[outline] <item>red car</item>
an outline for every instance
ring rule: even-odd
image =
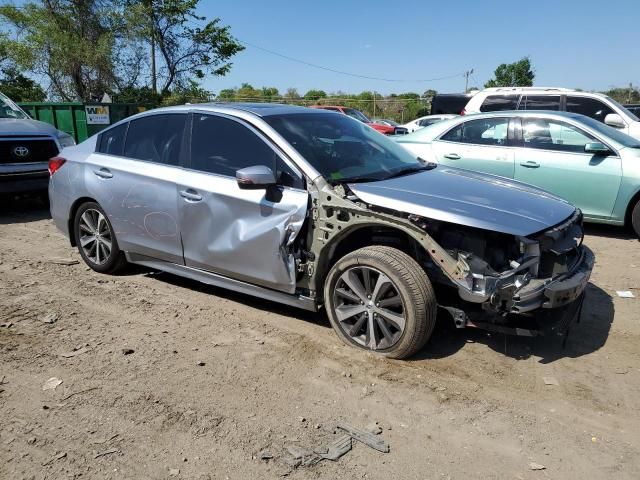
[[[404,134],[408,133],[407,129],[403,127],[395,127],[372,122],[369,118],[360,111],[356,109],[342,106],[314,105],[309,107],[311,108],[322,109],[339,112],[349,116],[366,124],[373,128],[377,131],[385,135]]]

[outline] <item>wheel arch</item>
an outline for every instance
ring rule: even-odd
[[[421,261],[429,257],[428,252],[410,234],[398,227],[371,222],[359,224],[343,230],[324,246],[323,253],[319,258],[316,275],[318,286],[322,289],[318,296],[322,298],[325,286],[325,280],[332,266],[341,258],[351,252],[364,247],[378,245],[392,247],[404,252],[422,265]]]
[[[84,203],[93,202],[98,203],[96,200],[90,197],[81,197],[74,201],[69,210],[68,225],[69,236],[70,242],[73,247],[77,246],[75,238],[75,229],[74,222],[75,216],[78,210]]]
[[[631,226],[631,221],[632,213],[636,205],[640,200],[640,188],[632,197],[628,204],[626,208],[625,216],[624,218],[625,226]]]

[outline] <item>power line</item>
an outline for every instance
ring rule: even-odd
[[[424,83],[455,78],[465,74],[460,73],[428,79],[395,79],[376,77],[347,72],[319,65],[286,55],[259,46],[239,39],[235,39],[239,42],[245,45],[285,59],[315,68],[324,70],[343,75],[364,79],[391,82],[403,82]]]

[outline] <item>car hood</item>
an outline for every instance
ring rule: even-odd
[[[57,138],[58,132],[56,128],[49,124],[35,120],[29,119],[12,119],[4,118],[0,120],[0,135],[49,135]]]
[[[350,188],[362,201],[377,206],[437,220],[509,234],[525,236],[547,229],[560,223],[574,213],[575,207],[560,198],[532,186],[504,178],[440,165],[435,169],[392,179],[374,182],[349,184]]]

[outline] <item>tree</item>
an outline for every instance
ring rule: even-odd
[[[204,17],[196,15],[196,10],[199,0],[129,0],[124,2],[136,13],[132,15],[133,22],[130,27],[137,30],[140,36],[150,45],[151,55],[151,82],[154,89],[158,79],[161,83],[160,91],[165,94],[175,85],[189,89],[189,79],[194,78],[200,80],[207,74],[223,77],[231,68],[230,58],[245,48],[230,35],[230,27],[220,25],[220,18],[215,18],[209,21]],[[160,67],[156,69],[156,48],[160,58]]]
[[[44,89],[33,80],[21,74],[14,66],[4,69],[3,73],[3,77],[0,81],[0,91],[11,99],[16,102],[41,102],[45,100],[47,95]]]
[[[288,88],[285,93],[284,96],[284,100],[289,102],[294,101],[300,100],[300,96],[296,88]]]
[[[94,0],[44,0],[38,4],[33,2],[26,3],[19,8],[12,5],[0,6],[0,17],[15,33],[15,39],[7,41],[10,60],[19,68],[44,76],[49,79],[54,96],[67,100],[81,99],[90,100],[93,95],[100,95],[113,85],[115,68],[113,54],[115,42],[115,32],[108,27],[111,14],[101,2]]]
[[[625,104],[631,104],[640,103],[640,90],[631,85],[627,88],[613,88],[603,93],[612,98],[620,103]]]
[[[322,90],[312,89],[305,93],[304,98],[306,100],[317,101],[321,98],[326,98],[327,96],[326,92]]]
[[[490,80],[485,84],[485,88],[496,87],[532,86],[535,75],[533,71],[529,57],[524,57],[516,62],[509,64],[500,64],[494,72],[495,78]]]

